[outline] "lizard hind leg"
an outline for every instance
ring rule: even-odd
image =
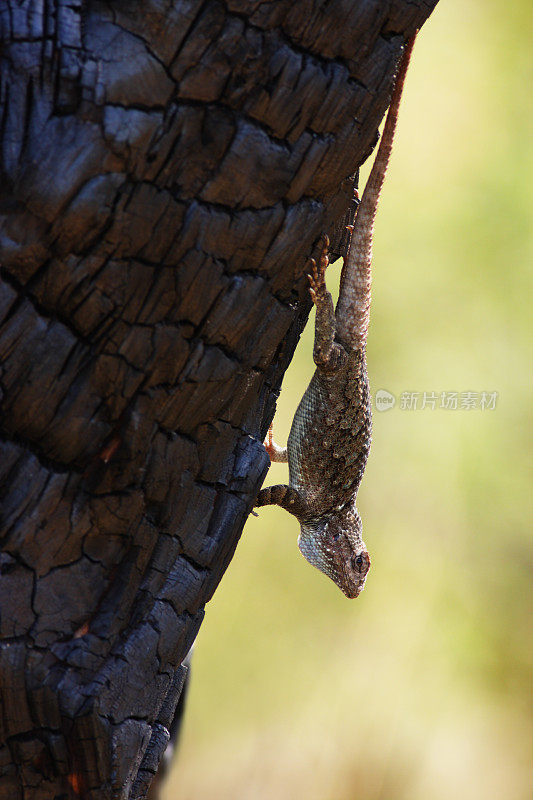
[[[344,362],[346,358],[346,352],[342,346],[335,341],[336,327],[336,321],[332,298],[326,287],[325,276],[326,270],[329,263],[328,251],[329,245],[329,238],[324,235],[321,255],[318,267],[314,259],[310,260],[311,269],[308,275],[310,296],[316,308],[315,333],[313,355],[316,366],[326,372],[332,372],[338,369]]]
[[[271,462],[275,462],[286,463],[288,460],[288,455],[287,448],[282,448],[275,443],[273,437],[273,427],[271,423],[269,428],[267,437],[264,443],[265,448]]]
[[[307,509],[304,499],[296,489],[287,485],[279,484],[261,490],[255,502],[255,507],[259,507],[267,505],[278,505],[288,511],[299,519],[303,517]]]

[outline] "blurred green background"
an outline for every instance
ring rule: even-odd
[[[269,507],[248,521],[234,559],[207,612],[193,658],[193,677],[180,752],[164,796],[169,800],[442,800],[531,800],[533,794],[532,432],[533,94],[533,6],[528,2],[442,0],[419,36],[408,77],[395,149],[378,216],[375,242],[373,306],[368,357],[372,391],[385,388],[397,397],[406,392],[436,392],[437,408],[374,412],[373,447],[358,499],[372,566],[364,593],[352,602],[298,554],[296,521],[283,511]],[[284,444],[297,403],[312,372],[312,327],[310,323],[284,382],[275,422],[276,439]],[[496,409],[439,410],[441,391],[499,392]],[[267,482],[285,482],[287,467],[274,464]],[[329,288],[338,285],[339,264],[329,270]]]

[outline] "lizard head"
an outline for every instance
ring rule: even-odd
[[[362,538],[362,523],[356,508],[346,508],[313,520],[301,521],[301,530],[298,542],[300,550],[309,563],[316,567],[335,582],[347,597],[356,598],[363,589],[370,566],[370,558]]]

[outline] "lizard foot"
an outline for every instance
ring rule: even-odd
[[[330,242],[328,236],[324,235],[323,240],[323,244],[320,262],[318,266],[314,259],[310,259],[311,271],[308,276],[310,286],[309,291],[313,302],[316,306],[325,297],[327,293],[325,281],[325,275],[327,267],[329,263],[328,251]]]
[[[287,462],[288,458],[287,453],[287,448],[281,448],[274,442],[273,435],[273,426],[270,424],[267,437],[265,440],[264,445],[271,462]]]

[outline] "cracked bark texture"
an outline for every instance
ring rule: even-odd
[[[322,232],[337,231],[334,249],[341,251],[342,222],[352,203],[353,174],[375,144],[377,127],[387,107],[395,67],[405,38],[424,22],[437,0],[345,0],[265,3],[258,0],[4,0],[0,5],[1,58],[0,383],[0,692],[0,798],[143,798],[158,765],[184,679],[183,660],[200,626],[204,608],[225,571],[269,464],[261,443],[274,411],[276,394],[309,311],[304,266]]]

